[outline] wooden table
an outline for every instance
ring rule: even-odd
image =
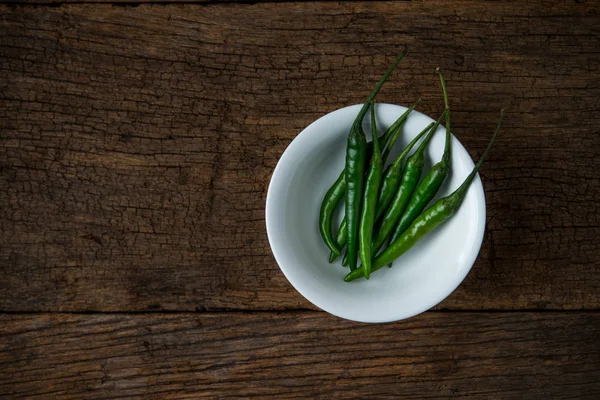
[[[0,19],[0,396],[7,399],[212,398],[363,398],[600,399],[600,151],[600,7],[593,1],[474,2],[470,1],[358,2],[222,1],[159,3],[32,0],[20,5],[2,0]],[[502,106],[507,109],[504,127],[481,174],[487,197],[487,231],[478,260],[461,287],[433,310],[406,321],[377,325],[348,322],[319,311],[292,288],[274,262],[265,233],[264,207],[269,177],[286,146],[308,123],[337,108],[361,102],[404,44],[411,50],[377,100],[408,105],[421,96],[420,111],[435,116],[443,107],[434,67],[445,70],[453,107],[453,130],[476,160],[482,153]]]

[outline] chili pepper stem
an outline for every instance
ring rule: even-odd
[[[491,148],[498,133],[503,120],[504,113],[504,109],[501,109],[499,121],[495,131],[489,143],[477,164],[469,175],[457,190],[450,195],[443,199],[447,207],[454,212],[459,208],[463,201],[469,188],[471,183],[477,174],[480,168],[491,149]]]
[[[394,70],[401,60],[405,57],[406,53],[406,48],[399,55],[394,62],[388,69],[384,74],[377,84],[375,88],[374,88],[359,112],[353,123],[355,125],[357,124],[362,125],[362,121],[364,118],[371,104],[385,82]]]
[[[439,75],[443,93],[445,107],[446,117],[446,139],[444,151],[442,158],[443,161],[448,164],[451,156],[451,129],[450,125],[451,121],[450,114],[451,114],[450,110],[448,97],[447,90],[443,74],[438,66],[436,70]]]

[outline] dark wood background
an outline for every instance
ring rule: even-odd
[[[475,2],[471,1],[354,2],[226,1],[161,2],[29,1],[22,3],[0,0],[0,397],[5,398],[352,398],[600,398],[600,112],[600,6],[594,1]],[[474,158],[480,157],[502,106],[507,110],[502,132],[481,174],[486,192],[488,216],[484,244],[476,264],[462,285],[435,309],[410,320],[382,325],[355,324],[323,313],[298,294],[285,279],[271,255],[264,224],[264,206],[270,174],[287,145],[309,123],[333,109],[361,102],[404,44],[411,50],[377,100],[406,105],[421,97],[420,111],[435,115],[443,107],[434,67],[445,70],[453,106],[453,130]]]

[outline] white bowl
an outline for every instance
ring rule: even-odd
[[[343,279],[350,269],[341,266],[341,257],[332,264],[328,263],[329,252],[321,238],[318,227],[319,209],[325,193],[338,176],[344,165],[346,142],[350,126],[362,105],[354,105],[337,110],[318,119],[301,132],[286,149],[274,170],[268,190],[266,205],[266,224],[269,241],[276,260],[285,276],[298,292],[317,307],[342,318],[364,322],[386,322],[405,319],[425,311],[442,301],[463,281],[475,261],[482,242],[486,217],[484,191],[478,175],[474,180],[462,205],[455,215],[433,231],[395,262],[393,269],[383,268],[373,273],[370,280],[360,279],[346,284]],[[435,199],[448,195],[457,188],[475,165],[466,150],[456,138],[452,136],[452,172]],[[414,110],[409,117],[388,161],[393,160],[403,147],[433,120]],[[381,135],[407,108],[388,104],[376,104],[377,127]],[[428,146],[424,173],[442,157],[446,130],[441,125]],[[367,114],[364,123],[364,130],[370,138],[370,118]],[[334,222],[334,235],[343,215],[339,215]]]

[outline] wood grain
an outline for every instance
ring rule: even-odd
[[[165,4],[203,4],[232,3],[257,3],[261,2],[278,1],[276,0],[262,0],[258,1],[242,0],[0,0],[0,4],[39,5],[44,6],[48,6],[77,3],[78,4],[84,3],[101,4],[113,4],[126,7],[131,6],[136,6],[139,4],[149,4],[158,3],[162,5]]]
[[[596,118],[600,109],[598,9],[590,2],[455,2],[453,8],[442,2],[310,3],[113,7],[109,5],[64,5],[56,7],[0,7],[0,273],[0,309],[7,311],[111,311],[225,309],[278,310],[312,308],[285,280],[271,255],[265,232],[264,205],[269,177],[285,147],[306,125],[325,113],[349,104],[360,103],[403,44],[412,52],[382,92],[379,101],[407,104],[422,96],[421,111],[434,115],[443,107],[434,70],[438,65],[445,70],[453,107],[453,129],[475,159],[479,157],[494,126],[500,107],[507,107],[506,123],[482,174],[488,203],[488,226],[482,251],[470,275],[457,291],[438,307],[452,309],[597,309],[600,305],[600,182],[600,137]]]
[[[56,4],[60,5],[74,3],[94,3],[115,4],[119,6],[131,6],[139,4],[151,4],[158,3],[164,5],[194,3],[210,6],[216,4],[243,4],[272,3],[276,3],[325,2],[339,2],[339,0],[252,0],[0,0],[0,4],[52,5]],[[377,0],[380,1],[413,1],[411,0]],[[361,0],[345,0],[348,2]]]
[[[260,313],[235,313],[128,315],[2,315],[0,326],[0,396],[13,399],[55,398],[60,399],[99,399],[139,397],[151,399],[216,398],[396,398],[400,395],[408,399],[442,398],[513,399],[533,398],[572,399],[597,399],[600,395],[600,349],[598,345],[599,313],[427,313],[406,322],[381,325],[371,325],[348,322],[317,312]]]

